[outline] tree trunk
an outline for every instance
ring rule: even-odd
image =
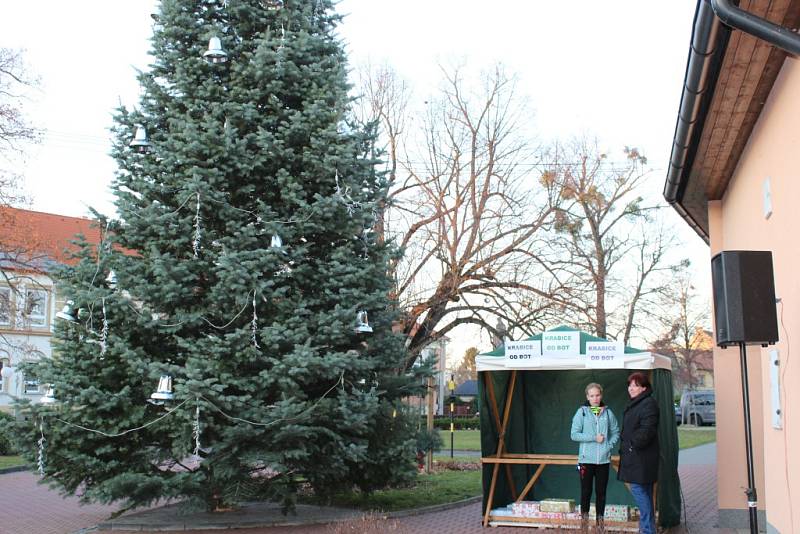
[[[595,329],[595,335],[601,338],[606,338],[607,334],[606,311],[605,307],[606,285],[606,278],[607,274],[601,265],[598,270],[596,286],[596,306]]]

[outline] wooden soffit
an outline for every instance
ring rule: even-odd
[[[697,146],[682,201],[683,206],[698,221],[705,224],[707,232],[707,201],[721,199],[731,179],[740,157],[782,66],[786,53],[764,41],[738,30],[733,30],[724,56],[712,99]],[[741,0],[739,7],[753,14],[785,27],[796,29],[800,18],[800,0]]]

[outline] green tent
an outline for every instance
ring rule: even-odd
[[[577,455],[578,444],[570,439],[571,420],[576,410],[585,400],[584,387],[591,382],[597,382],[604,387],[604,400],[620,421],[628,401],[626,378],[634,371],[649,372],[654,394],[660,408],[658,436],[661,451],[657,492],[657,506],[660,526],[668,527],[680,524],[680,491],[677,467],[679,449],[673,403],[671,363],[667,357],[627,347],[614,362],[615,368],[590,368],[587,363],[586,342],[607,341],[579,331],[579,346],[570,354],[539,358],[534,365],[521,366],[506,359],[503,345],[476,358],[479,380],[479,389],[483,467],[483,508],[486,512],[485,523],[489,520],[487,505],[491,496],[491,509],[513,503],[537,471],[537,462],[499,465],[490,463],[498,451],[501,427],[508,407],[503,456],[522,458],[531,455]],[[540,471],[535,483],[525,496],[525,500],[540,500],[548,498],[567,498],[579,502],[580,490],[575,461],[562,460],[559,466],[557,460]],[[612,469],[607,492],[607,504],[635,504],[625,485],[616,479],[616,472]],[[545,332],[577,332],[562,326]],[[524,341],[542,341],[542,333]],[[508,405],[508,392],[513,382],[513,393]],[[492,478],[496,471],[495,482],[492,490]]]

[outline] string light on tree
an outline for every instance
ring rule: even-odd
[[[200,400],[198,396],[197,400],[195,414],[195,418],[193,426],[194,448],[193,455],[198,456],[201,448],[200,441]]]
[[[39,419],[39,425],[40,437],[37,443],[38,447],[37,464],[38,472],[40,476],[45,476],[45,446],[46,440],[44,436],[43,423],[43,419]]]
[[[100,360],[104,359],[106,353],[107,345],[107,341],[109,329],[109,325],[106,314],[106,308],[105,299],[102,299],[102,327],[99,344],[101,349],[100,354]]]
[[[199,255],[201,234],[200,224],[201,226],[200,205],[200,193],[196,193],[196,211],[194,221],[194,230],[195,228],[193,243],[193,250],[194,256],[196,259]]]
[[[256,306],[256,290],[253,290],[253,300],[252,298],[253,315],[251,324],[252,334],[252,340],[254,348],[260,349],[257,338],[258,336],[258,320]]]

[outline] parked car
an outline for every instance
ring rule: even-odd
[[[679,407],[683,420],[695,425],[699,426],[716,423],[715,403],[715,394],[713,390],[695,390],[693,391],[684,391],[682,395]]]

